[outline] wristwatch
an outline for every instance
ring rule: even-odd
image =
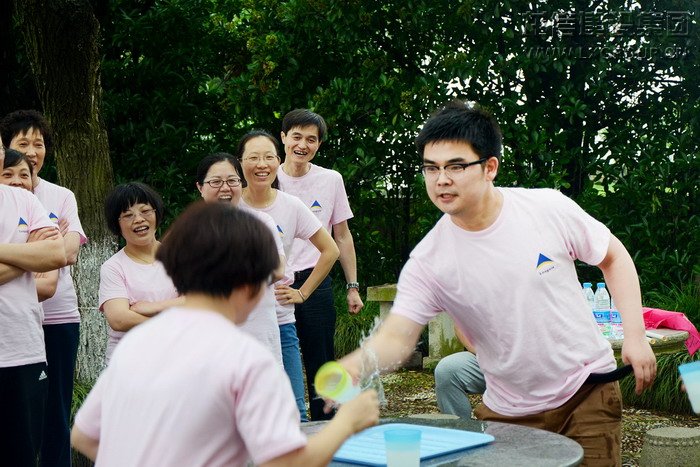
[[[359,290],[360,287],[358,282],[350,282],[346,284],[346,290],[348,290],[352,288]]]

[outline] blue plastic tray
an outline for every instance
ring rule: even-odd
[[[365,430],[351,437],[342,445],[333,458],[335,461],[374,466],[383,466],[387,464],[384,436],[386,430],[401,428],[421,429],[420,459],[423,460],[483,445],[493,441],[494,437],[490,435],[481,433],[421,425],[392,423],[376,426]]]

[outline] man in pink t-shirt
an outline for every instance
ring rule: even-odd
[[[277,174],[281,190],[299,198],[318,219],[326,230],[332,234],[340,252],[339,260],[345,276],[346,284],[348,311],[353,314],[359,313],[363,306],[359,293],[354,242],[347,221],[353,217],[341,174],[311,163],[326,136],[327,126],[323,117],[306,109],[294,109],[283,117],[281,137],[285,152],[285,160]],[[314,377],[319,368],[329,360],[334,360],[334,337],[336,317],[331,279],[328,275],[315,291],[302,303],[295,305],[296,326],[306,373],[310,404],[311,420],[329,419],[331,415],[323,412],[323,402],[316,394],[313,383]],[[294,274],[293,288],[298,288],[307,279],[320,257],[320,253],[309,240],[295,239],[288,265]]]
[[[586,382],[590,374],[609,372],[617,367],[609,344],[601,335],[582,296],[574,264],[575,259],[600,267],[622,316],[625,338],[621,358],[634,369],[638,393],[652,384],[656,373],[656,359],[645,337],[639,284],[633,261],[622,243],[602,224],[587,214],[574,202],[552,189],[495,188],[493,181],[498,171],[502,149],[501,132],[492,116],[477,107],[454,101],[427,120],[417,139],[428,196],[444,215],[413,251],[400,276],[393,309],[375,336],[365,345],[377,354],[379,369],[396,368],[413,349],[424,325],[442,310],[450,314],[459,330],[478,349],[477,358],[487,383],[482,403],[475,411],[476,418],[522,424],[557,432],[578,441],[584,448],[585,462],[620,465],[620,442],[621,398],[618,382],[599,384]],[[361,352],[357,351],[341,360],[354,376],[361,371]]]
[[[65,266],[66,262],[62,237],[37,198],[25,189],[0,185],[0,421],[0,451],[4,463],[8,465],[34,465],[41,445],[45,398],[48,384],[46,358],[42,325],[43,313],[38,301],[33,272],[46,272]],[[0,151],[0,168],[3,163],[4,151]]]
[[[9,143],[9,147],[23,153],[33,165],[32,184],[34,193],[48,212],[51,220],[58,225],[62,234],[68,264],[59,270],[55,294],[41,303],[44,313],[43,325],[49,381],[41,459],[43,465],[70,467],[71,457],[69,439],[69,421],[71,409],[74,373],[79,341],[79,328],[80,318],[77,295],[73,283],[70,266],[76,264],[79,249],[87,240],[78,216],[78,208],[74,193],[67,189],[38,177],[46,156],[50,154],[53,144],[51,128],[46,120],[39,112],[32,110],[19,110],[6,115],[0,123],[0,132]]]

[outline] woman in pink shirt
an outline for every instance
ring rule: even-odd
[[[31,192],[33,187],[32,182],[33,168],[28,158],[21,153],[12,149],[7,149],[3,168],[0,177],[0,184],[21,188]],[[59,270],[55,270],[43,273],[34,273],[37,292],[39,302],[42,302],[53,296],[56,292],[57,284],[59,276]]]
[[[184,303],[163,313],[128,333],[114,352],[113,361],[102,374],[76,415],[71,439],[75,448],[102,466],[244,466],[253,463],[262,467],[285,466],[327,466],[335,452],[348,437],[378,421],[378,402],[376,392],[370,389],[342,406],[334,418],[319,432],[308,439],[301,431],[290,385],[281,368],[257,340],[243,332],[239,327],[255,309],[279,261],[272,233],[251,213],[224,204],[199,202],[189,207],[174,223],[156,256],[184,296]]]
[[[319,285],[328,274],[339,255],[339,250],[331,236],[316,217],[301,200],[277,189],[277,174],[281,161],[278,150],[279,146],[277,139],[265,131],[255,130],[247,133],[238,142],[237,155],[241,161],[244,177],[247,184],[243,190],[241,205],[269,214],[274,220],[284,247],[285,255],[288,259],[295,238],[309,240],[320,252],[319,259],[306,281],[297,289],[290,287],[294,280],[293,270],[285,268],[285,277],[277,283],[275,292],[277,300],[277,319],[279,324],[284,368],[290,378],[302,421],[307,421],[307,413],[304,399],[305,395],[300,350],[295,324],[294,305],[303,302]]]
[[[231,154],[221,152],[206,156],[200,162],[197,168],[196,181],[196,186],[205,202],[212,203],[223,203],[238,208],[243,188],[242,171],[239,161]],[[278,363],[282,366],[282,359],[279,329],[277,323],[274,289],[271,284],[266,290],[254,313],[252,313],[248,320],[239,327],[256,338],[271,351]],[[267,214],[248,208],[244,208],[257,217],[267,226],[274,235],[277,251],[280,257],[280,263],[275,272],[275,280],[282,279],[286,261],[282,243],[280,239],[273,219]]]
[[[167,308],[183,302],[160,262],[156,260],[156,253],[160,244],[156,237],[156,231],[163,219],[164,207],[161,197],[150,187],[140,182],[131,182],[119,185],[112,190],[105,200],[105,214],[108,227],[114,234],[122,237],[126,245],[102,265],[100,270],[99,309],[104,313],[110,329],[106,357],[107,364],[116,345],[126,332]]]

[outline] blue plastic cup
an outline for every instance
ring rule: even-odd
[[[387,460],[387,467],[418,467],[420,463],[420,453],[421,431],[418,429],[389,429],[384,432]]]
[[[684,364],[683,364],[678,367],[679,372],[685,386],[686,391],[693,410],[696,414],[700,414],[700,361],[696,361]]]

